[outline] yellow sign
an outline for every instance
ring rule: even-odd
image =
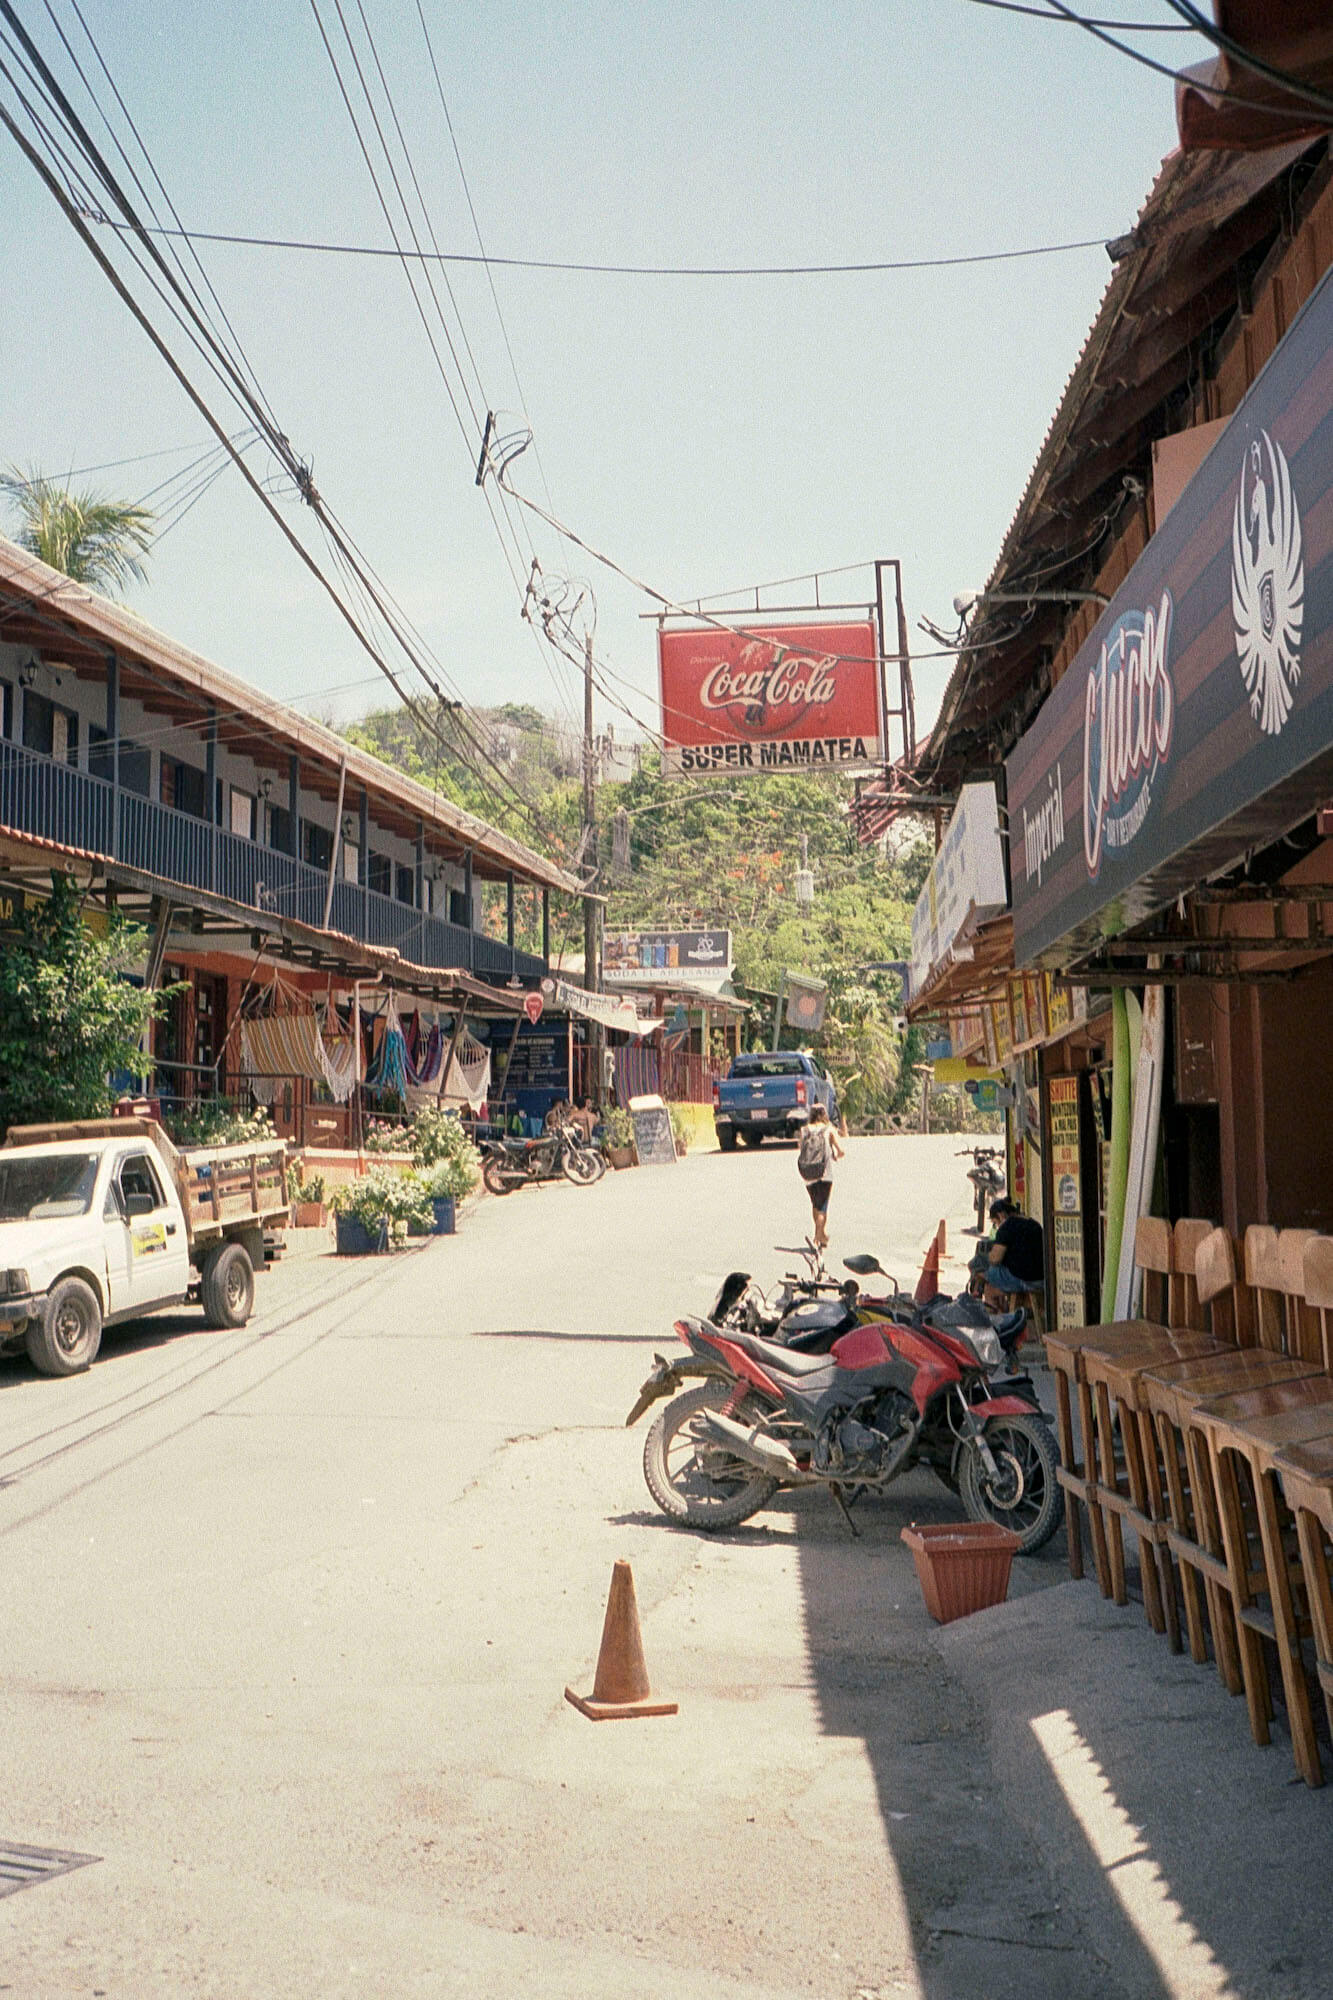
[[[162,1223],[150,1223],[134,1228],[131,1233],[132,1241],[132,1252],[135,1258],[167,1249],[166,1225]]]

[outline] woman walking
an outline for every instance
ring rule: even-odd
[[[828,1245],[827,1212],[832,1186],[832,1162],[843,1158],[844,1150],[829,1120],[827,1108],[820,1102],[811,1109],[809,1122],[799,1142],[797,1162],[800,1175],[807,1186],[813,1213],[815,1247],[822,1250]]]

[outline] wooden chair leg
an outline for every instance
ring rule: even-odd
[[[1275,1475],[1251,1460],[1250,1468],[1278,1654],[1296,1765],[1308,1786],[1318,1789],[1324,1782],[1315,1736],[1308,1689],[1301,1654],[1300,1631],[1288,1559],[1284,1545],[1279,1516],[1280,1495]]]
[[[1082,1434],[1084,1475],[1088,1490],[1087,1507],[1090,1536],[1099,1589],[1104,1598],[1112,1597],[1112,1583],[1104,1519],[1096,1498],[1097,1467],[1096,1456],[1096,1428],[1091,1390],[1086,1382],[1080,1381],[1077,1386]]]
[[[1302,1570],[1314,1635],[1316,1660],[1330,1732],[1333,1732],[1333,1595],[1321,1521],[1305,1508],[1297,1507],[1295,1515]]]
[[[1076,1463],[1074,1454],[1072,1414],[1068,1375],[1062,1369],[1055,1371],[1057,1431],[1061,1463],[1072,1471]],[[1080,1581],[1084,1574],[1080,1513],[1078,1504],[1073,1495],[1068,1495],[1069,1503],[1066,1509],[1068,1559],[1071,1578]]]
[[[1141,1471],[1146,1510],[1157,1526],[1155,1554],[1161,1603],[1170,1650],[1178,1654],[1183,1649],[1173,1567],[1163,1530],[1169,1518],[1168,1506],[1158,1456],[1157,1438],[1151,1413],[1141,1408],[1133,1417],[1137,1436],[1138,1461]]]
[[[1164,1416],[1158,1415],[1153,1419],[1157,1433],[1159,1454],[1167,1490],[1168,1516],[1176,1533],[1182,1537],[1189,1531],[1190,1525],[1174,1428]],[[1203,1594],[1198,1570],[1181,1554],[1179,1561],[1180,1582],[1191,1658],[1196,1665],[1206,1665],[1208,1657]]]
[[[1271,1703],[1261,1637],[1243,1616],[1254,1600],[1249,1583],[1249,1560],[1245,1526],[1232,1454],[1225,1452],[1212,1455],[1209,1461],[1214,1480],[1218,1518],[1229,1583],[1245,1695],[1254,1742],[1264,1747],[1270,1743]],[[1195,1456],[1202,1461],[1208,1456],[1208,1447],[1195,1438]]]
[[[1231,1592],[1205,1570],[1203,1580],[1213,1638],[1215,1657],[1219,1672],[1229,1693],[1237,1697],[1246,1691]],[[1211,1469],[1194,1449],[1194,1437],[1187,1425],[1181,1436],[1189,1483],[1195,1535],[1200,1547],[1217,1561],[1225,1561],[1222,1533],[1212,1482]]]
[[[1140,1438],[1135,1412],[1121,1404],[1119,1414],[1126,1473],[1131,1501],[1141,1520],[1151,1519],[1147,1481],[1140,1449]],[[1136,1528],[1145,1611],[1152,1629],[1161,1636],[1166,1630],[1166,1620],[1157,1561],[1158,1545],[1155,1533]]]
[[[1116,1488],[1114,1433],[1109,1395],[1105,1384],[1098,1383],[1095,1388],[1097,1455],[1100,1470],[1099,1484],[1112,1491]],[[1125,1606],[1128,1602],[1122,1525],[1118,1511],[1113,1508],[1102,1510],[1105,1524],[1104,1531],[1108,1549],[1113,1600],[1117,1606]]]

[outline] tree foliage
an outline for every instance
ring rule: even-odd
[[[118,1071],[142,1072],[141,1037],[165,996],[147,993],[124,976],[145,954],[147,934],[112,914],[105,938],[91,933],[82,922],[81,898],[71,878],[53,874],[51,898],[24,911],[17,937],[6,941],[0,956],[0,1127],[106,1115],[111,1109],[110,1075]]]
[[[806,972],[829,983],[827,1024],[811,1045],[833,1068],[849,1116],[897,1111],[918,1089],[917,1073],[894,1024],[902,1000],[898,976],[868,969],[907,956],[912,909],[931,859],[928,843],[916,832],[895,833],[884,848],[859,846],[846,815],[853,788],[848,780],[787,775],[693,780],[667,779],[657,755],[648,754],[633,780],[598,788],[598,889],[607,896],[606,929],[731,929],[738,981],[775,996],[784,971]],[[577,756],[570,757],[568,731],[526,705],[511,704],[468,720],[532,811],[527,811],[469,746],[455,717],[441,720],[445,743],[426,737],[406,711],[377,711],[346,730],[351,740],[507,831],[546,848],[569,866],[578,852],[581,793]],[[794,899],[803,833],[815,884],[814,903],[805,911]],[[578,905],[554,898],[553,938],[577,936],[581,923]],[[613,828],[623,809],[629,834],[629,867],[616,873]],[[772,1011],[754,1017],[753,1035],[767,1041]],[[533,812],[554,838],[534,832]]]
[[[0,477],[0,490],[8,496],[18,516],[17,542],[42,562],[94,590],[109,593],[124,589],[131,581],[146,582],[145,557],[153,540],[156,516],[142,505],[110,499],[87,490],[77,492],[33,469],[26,474],[13,466]]]

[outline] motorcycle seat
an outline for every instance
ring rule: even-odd
[[[797,1377],[828,1369],[831,1364],[829,1354],[808,1354],[767,1341],[757,1336],[741,1333],[728,1333],[727,1338],[732,1340],[755,1360],[771,1371]]]

